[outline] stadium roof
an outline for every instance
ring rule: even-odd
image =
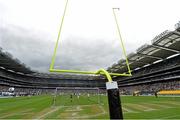
[[[139,69],[139,68],[151,65],[151,64],[162,61],[165,59],[167,59],[171,56],[178,54],[180,54],[180,23],[178,23],[178,26],[176,23],[176,30],[172,31],[169,31],[167,30],[162,33],[154,38],[151,45],[146,44],[137,49],[135,53],[131,53],[126,57],[128,58],[131,70]],[[114,72],[123,73],[128,72],[126,63],[124,59],[120,59],[118,63],[111,65],[113,66],[106,69],[110,72]]]
[[[23,63],[21,63],[18,59],[14,58],[13,57],[10,53],[6,52],[1,48],[0,49],[0,67],[13,72],[17,72],[27,74],[33,73],[33,71]]]

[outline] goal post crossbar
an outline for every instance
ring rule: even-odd
[[[85,71],[71,70],[66,70],[56,69],[52,68],[54,69],[49,69],[50,72],[55,72],[59,73],[57,72],[62,73],[71,73],[84,74],[98,74],[105,75],[105,73],[96,71]],[[123,73],[122,74],[118,73],[109,73],[110,75],[115,76],[133,76],[131,74]],[[102,70],[101,68],[100,70]]]

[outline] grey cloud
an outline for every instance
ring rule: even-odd
[[[10,52],[13,56],[18,58],[19,60],[36,70],[42,70],[38,68],[44,66],[44,70],[42,69],[43,71],[47,71],[48,70],[48,66],[51,56],[50,54],[52,50],[51,50],[47,48],[52,48],[53,43],[48,41],[49,40],[45,40],[45,38],[40,37],[37,35],[31,32],[19,27],[13,26],[8,26],[4,27],[0,27],[0,34],[1,38],[0,39],[1,43],[0,46],[6,50],[6,51]],[[46,42],[43,42],[44,41]]]
[[[96,70],[100,68],[106,68],[108,67],[119,60],[122,55],[122,54],[121,50],[117,44],[118,43],[114,43],[106,41],[102,43],[103,42],[97,42],[102,40],[97,39],[95,43],[90,40],[82,41],[86,38],[83,38],[75,36],[70,36],[63,41],[62,40],[58,48],[57,55],[55,63],[55,67],[58,68],[64,69],[87,70]],[[55,43],[51,40],[49,40],[53,38],[47,35],[37,34],[37,30],[36,32],[34,32],[15,26],[10,25],[6,26],[3,26],[5,27],[0,26],[0,46],[24,63],[28,66],[35,70],[37,70],[43,72],[47,72],[50,64],[53,51],[53,50]]]

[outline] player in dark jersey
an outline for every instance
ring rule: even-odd
[[[155,93],[155,97],[157,98],[158,97],[157,90]]]
[[[71,93],[70,97],[72,103],[72,101],[73,95]]]

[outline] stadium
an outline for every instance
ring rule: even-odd
[[[107,78],[103,74],[99,75],[70,74],[62,73],[57,74],[55,73],[48,73],[38,72],[29,67],[13,55],[5,50],[4,50],[3,46],[0,46],[0,119],[109,119],[110,117],[108,102],[108,96],[106,86]],[[118,91],[120,95],[121,105],[124,120],[125,119],[180,119],[180,41],[180,22],[175,25],[175,30],[166,30],[153,39],[150,44],[145,44],[127,55],[132,76],[127,77],[125,76],[112,76],[112,80],[118,83]],[[118,61],[110,66],[106,69],[109,73],[127,73],[128,67],[126,63],[126,59],[119,59]]]

